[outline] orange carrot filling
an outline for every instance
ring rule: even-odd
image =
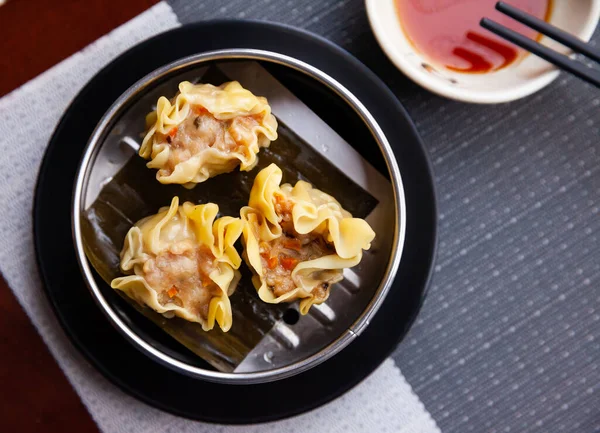
[[[293,270],[297,264],[299,260],[289,257],[284,257],[281,259],[281,263],[284,269],[289,270]]]
[[[283,243],[283,247],[289,249],[297,251],[301,251],[301,243],[299,240],[295,239],[286,239]]]
[[[268,265],[269,269],[274,269],[279,263],[278,258],[276,257],[270,257],[268,260]]]
[[[200,115],[208,113],[208,111],[205,107],[197,105],[193,107],[193,110],[194,114]]]
[[[178,289],[174,286],[172,286],[167,292],[167,293],[170,299],[176,296],[178,292]]]

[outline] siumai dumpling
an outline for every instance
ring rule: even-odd
[[[233,293],[240,278],[239,268],[241,259],[234,246],[242,231],[242,222],[239,218],[227,217],[216,218],[218,206],[212,203],[197,205],[187,202],[180,206],[178,197],[174,197],[170,207],[161,208],[158,213],[138,221],[127,233],[121,255],[120,269],[129,276],[114,278],[111,287],[122,291],[132,299],[168,317],[177,316],[189,321],[200,323],[205,331],[213,328],[216,322],[224,332],[228,331],[232,324],[232,314],[229,296]]]
[[[300,298],[300,312],[305,315],[313,304],[320,304],[327,300],[332,285],[343,279],[342,269],[353,267],[361,261],[363,250],[368,250],[376,234],[364,219],[354,218],[332,197],[304,181],[299,181],[293,187],[289,184],[280,185],[282,178],[282,170],[272,163],[256,175],[251,192],[248,206],[242,208],[241,215],[244,223],[243,236],[245,248],[244,257],[254,272],[253,282],[261,299],[269,303],[291,302]]]
[[[238,165],[242,171],[251,170],[257,163],[257,155],[261,147],[268,147],[273,140],[277,139],[277,122],[265,97],[256,96],[235,81],[225,83],[217,87],[210,84],[193,84],[186,81],[179,83],[179,92],[171,101],[165,97],[159,97],[156,110],[148,114],[146,118],[147,131],[138,154],[149,161],[146,166],[159,170],[156,175],[158,181],[164,184],[180,184],[189,188],[219,174],[233,171]]]

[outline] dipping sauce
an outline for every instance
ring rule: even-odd
[[[403,30],[416,49],[429,58],[432,64],[441,65],[450,70],[468,73],[484,73],[498,70],[507,66],[526,55],[526,51],[504,40],[479,26],[480,18],[487,17],[532,39],[538,39],[539,33],[519,23],[495,10],[496,0],[396,0],[398,14]],[[541,19],[548,20],[551,10],[551,0],[509,0],[508,3]]]

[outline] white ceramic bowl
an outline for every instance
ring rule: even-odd
[[[406,75],[421,86],[435,93],[449,98],[471,103],[496,103],[507,102],[527,96],[541,89],[555,79],[560,72],[557,68],[536,56],[529,54],[522,59],[507,67],[494,72],[481,74],[472,74],[449,71],[445,68],[439,68],[411,44],[401,26],[396,4],[397,0],[366,0],[366,7],[371,26],[381,47],[394,64]],[[586,41],[591,38],[600,18],[600,0],[554,0],[550,18],[550,23]],[[564,54],[570,54],[569,50],[547,37],[543,37],[540,42]]]

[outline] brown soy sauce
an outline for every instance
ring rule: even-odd
[[[527,54],[527,52],[484,29],[479,26],[480,18],[487,17],[532,39],[539,39],[539,33],[494,10],[497,0],[396,0],[398,16],[405,34],[418,51],[428,58],[432,64],[441,65],[449,70],[466,73],[486,73],[501,69],[513,63]],[[508,3],[541,19],[548,20],[551,12],[551,0],[509,0]]]

